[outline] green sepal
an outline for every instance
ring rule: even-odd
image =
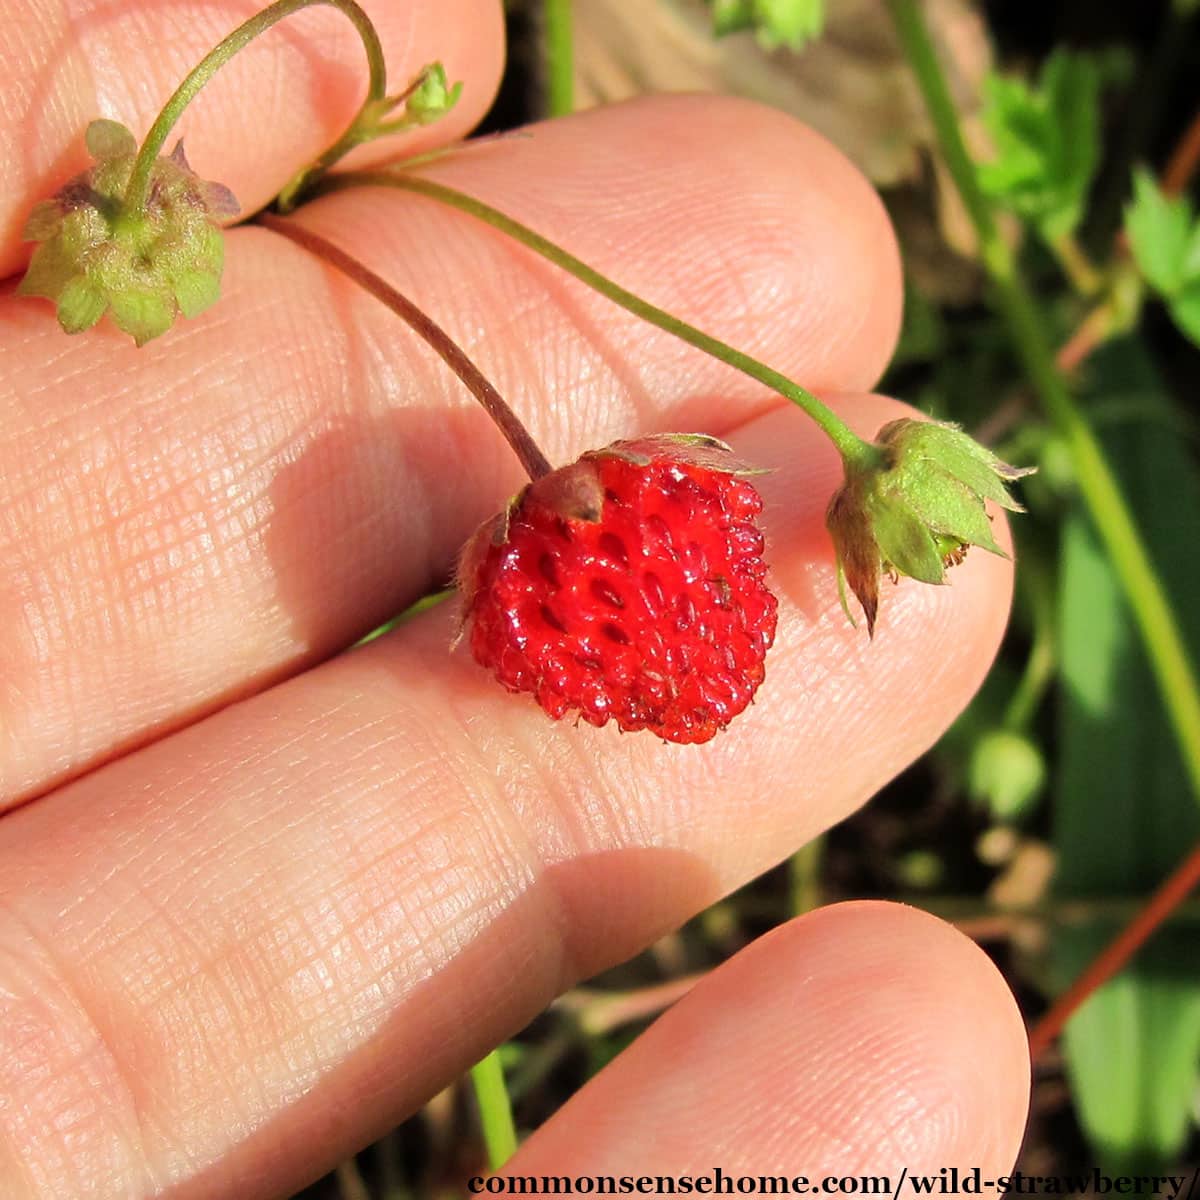
[[[989,501],[1014,511],[1020,511],[1004,485],[1032,472],[1008,465],[953,424],[902,419],[885,425],[876,437],[877,459],[866,458],[867,465],[847,463],[845,483],[832,497],[826,519],[837,557],[839,594],[843,599],[847,585],[861,603],[872,635],[878,607],[880,575],[884,573],[904,574],[927,584],[943,584],[947,567],[961,563],[964,551],[973,544],[995,555],[1008,556],[995,539],[986,506]]]
[[[220,290],[220,276],[207,271],[192,271],[184,273],[172,280],[172,291],[181,313],[188,318],[195,317],[219,300]]]
[[[99,160],[137,156],[137,142],[130,130],[119,122],[110,119],[100,118],[92,121],[88,126],[85,137],[86,147],[93,158]]]
[[[443,65],[438,61],[426,68],[417,87],[409,98],[406,105],[406,115],[411,117],[414,122],[421,125],[428,124],[442,117],[454,108],[460,98],[463,86],[462,80],[449,85]]]
[[[983,500],[966,485],[940,469],[935,462],[915,463],[895,485],[897,497],[902,498],[914,514],[931,531],[967,545],[976,545],[995,554],[1004,556],[1004,552],[995,542]]]
[[[1021,478],[1031,471],[1010,467],[954,424],[941,422],[921,421],[905,418],[891,423],[883,428],[878,436],[880,443],[891,448],[909,463],[921,459],[933,461],[947,474],[961,482],[979,495],[1011,511],[1024,511],[1006,490],[1005,481]]]
[[[168,330],[178,315],[195,316],[216,300],[225,252],[218,220],[237,212],[236,202],[225,186],[198,178],[188,164],[181,144],[152,163],[144,207],[128,211],[125,199],[137,155],[137,145],[130,131],[115,121],[99,120],[87,127],[86,144],[95,160],[91,167],[65,184],[54,197],[35,206],[25,224],[26,239],[39,242],[17,292],[53,300],[62,329],[72,334],[93,326],[107,310],[116,324],[140,345]]]
[[[868,502],[872,528],[880,553],[884,569],[890,568],[928,584],[941,584],[944,580],[944,566],[930,529],[905,503],[893,497],[877,496]]]
[[[41,244],[35,249],[25,274],[18,284],[16,291],[18,295],[44,297],[55,301],[62,290],[76,274],[75,264],[56,241],[49,241]]]
[[[129,287],[109,296],[109,310],[115,324],[124,332],[132,336],[139,347],[165,332],[173,324],[175,309],[172,300],[158,291]]]
[[[56,202],[52,200],[44,200],[37,203],[27,217],[22,233],[22,238],[26,241],[43,242],[55,236],[61,228],[64,215]]]
[[[81,332],[95,325],[104,314],[108,301],[102,290],[82,276],[74,276],[62,287],[57,300],[57,317],[62,328],[69,333]]]

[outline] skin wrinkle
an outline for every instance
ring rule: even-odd
[[[43,995],[51,989],[68,1005],[77,1024],[74,1041],[88,1048],[75,1056],[75,1062],[99,1060],[99,1073],[105,1080],[103,1111],[119,1128],[125,1151],[124,1157],[130,1169],[135,1162],[146,1164],[143,1120],[134,1099],[136,1092],[132,1081],[122,1068],[122,1063],[94,1009],[64,971],[64,963],[51,939],[43,938],[18,907],[0,897],[0,913],[24,933],[35,950],[35,954],[49,969],[43,973],[44,983],[32,994]],[[80,1095],[86,1098],[99,1095],[91,1081],[81,1081]],[[61,1081],[70,1077],[70,1073],[64,1074],[61,1056],[55,1056],[57,1064],[55,1078]],[[56,1012],[56,1029],[61,1019]],[[143,1175],[141,1182],[145,1183],[150,1177]]]
[[[569,916],[562,895],[545,872],[547,844],[565,849],[567,858],[580,849],[561,810],[549,811],[540,805],[532,833],[523,818],[511,802],[511,794],[499,787],[500,772],[483,773],[471,769],[455,775],[469,784],[473,775],[477,789],[483,780],[488,803],[479,803],[476,791],[468,786],[464,794],[472,797],[476,811],[474,829],[494,847],[496,861],[516,860],[502,869],[503,878],[524,880],[526,892],[535,881],[542,886],[538,899],[545,894],[550,903],[541,903],[543,923],[539,936],[530,940],[546,963],[540,971],[558,982],[577,977],[577,965],[572,961],[568,933],[570,927]],[[408,711],[440,750],[430,756],[433,762],[475,762],[475,746],[470,727],[460,722],[439,721],[431,725],[423,722],[416,705]],[[537,757],[524,755],[522,768],[513,774],[523,779],[538,776]],[[447,751],[452,737],[458,745],[453,751]],[[522,757],[522,750],[516,746],[517,757]],[[542,789],[530,788],[531,795]],[[547,815],[555,818],[547,824]],[[506,756],[511,765],[513,755]]]

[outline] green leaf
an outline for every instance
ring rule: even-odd
[[[1126,210],[1125,226],[1136,263],[1147,281],[1164,296],[1173,296],[1191,279],[1200,278],[1200,224],[1195,223],[1190,205],[1184,197],[1172,199],[1164,195],[1151,175],[1142,168],[1134,174],[1134,196]]]
[[[810,41],[820,36],[824,26],[824,0],[754,0],[757,30],[760,42],[769,50],[784,45],[796,52]]]
[[[784,46],[797,51],[810,41],[820,36],[824,27],[824,0],[711,0],[713,32],[718,37],[750,29],[755,30],[762,45],[769,50]]]
[[[1168,310],[1178,328],[1196,345],[1200,347],[1200,277],[1185,285],[1179,293],[1168,301]]]
[[[1098,98],[1103,72],[1093,57],[1058,50],[1046,60],[1036,87],[1019,80],[991,76],[986,82],[983,118],[996,146],[996,157],[979,168],[980,183],[991,196],[1037,227],[1049,241],[1069,235],[1078,226],[1099,160]]]
[[[714,36],[721,37],[755,27],[755,12],[753,0],[712,0],[712,20]]]
[[[1120,587],[1093,527],[1080,508],[1069,516],[1064,528],[1060,606],[1063,699],[1059,731],[1060,761],[1053,834],[1058,860],[1057,893],[1073,899],[1144,896],[1200,837],[1200,817]],[[1103,1169],[1118,1173],[1162,1166],[1180,1155],[1189,1129],[1192,1098],[1200,1078],[1200,962],[1195,953],[1198,924],[1180,921],[1157,935],[1126,971],[1097,992],[1067,1026],[1064,1044],[1066,1064],[1081,1122]],[[1140,530],[1182,620],[1194,654],[1200,643],[1200,607],[1193,603],[1200,577],[1196,555],[1179,551],[1194,541],[1195,512],[1200,511],[1200,477],[1177,433],[1161,422],[1136,418],[1111,429],[1105,445],[1135,509]],[[1093,407],[1152,392],[1169,403],[1147,357],[1136,342],[1111,345],[1097,356],[1093,375],[1104,387],[1089,399]],[[1059,930],[1054,940],[1056,983],[1064,987],[1117,931],[1114,920],[1098,918]]]

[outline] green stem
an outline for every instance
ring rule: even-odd
[[[1084,297],[1094,295],[1103,287],[1104,279],[1078,241],[1073,235],[1069,233],[1046,239],[1047,243],[1075,291]]]
[[[389,186],[423,195],[469,214],[524,245],[633,314],[775,390],[801,408],[823,430],[840,453],[848,469],[864,470],[881,464],[882,452],[873,444],[860,438],[813,394],[761,362],[655,306],[621,286],[533,230],[475,198],[444,185],[412,175],[382,171],[345,172],[324,180],[317,191],[323,193],[361,186]]]
[[[545,78],[547,112],[552,117],[567,115],[574,110],[574,65],[572,23],[572,0],[543,0],[543,59]]]
[[[359,115],[369,106],[383,99],[386,93],[386,72],[382,44],[369,17],[354,0],[278,0],[236,29],[202,59],[183,81],[166,103],[148,132],[138,152],[124,198],[125,212],[137,212],[145,206],[152,167],[159,156],[167,137],[186,107],[219,69],[252,40],[282,19],[304,8],[325,4],[335,7],[352,21],[361,37],[366,51],[370,75],[367,98]],[[358,125],[357,117],[351,128]]]
[[[822,894],[820,875],[824,848],[824,835],[818,835],[791,855],[788,866],[791,916],[799,916],[820,907]]]
[[[1003,719],[1004,728],[1016,733],[1026,733],[1054,676],[1057,660],[1055,603],[1053,582],[1046,564],[1035,554],[1022,552],[1018,544],[1018,555],[1023,567],[1018,576],[1019,586],[1027,598],[1032,629],[1032,643],[1022,676],[1006,708]]]
[[[1073,460],[1080,492],[1108,552],[1131,607],[1166,707],[1195,796],[1200,800],[1200,694],[1180,629],[1159,577],[1145,549],[1132,516],[1096,436],[1079,409],[1055,363],[1046,332],[1050,325],[1039,309],[1006,242],[1000,237],[991,207],[983,193],[962,136],[958,116],[927,29],[915,0],[888,0],[903,48],[924,96],[947,165],[973,222],[1000,310],[1023,366],[1046,412],[1066,442]]]
[[[491,1170],[500,1170],[517,1150],[517,1136],[498,1049],[491,1052],[471,1069],[471,1076],[480,1115],[481,1127]]]

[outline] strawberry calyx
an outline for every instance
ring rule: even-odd
[[[952,423],[903,418],[882,427],[874,444],[881,452],[878,465],[847,466],[845,483],[833,495],[825,517],[837,555],[839,593],[845,610],[852,621],[845,594],[847,585],[862,605],[869,633],[873,636],[879,605],[880,577],[905,575],[930,584],[944,584],[946,570],[962,562],[967,549],[974,545],[999,556],[1008,557],[993,537],[987,501],[1013,512],[1023,511],[1005,485],[1034,471],[1008,465]]]
[[[239,213],[237,202],[226,186],[199,178],[188,163],[180,140],[172,153],[154,160],[144,207],[131,210],[124,198],[137,156],[137,143],[127,127],[108,119],[90,123],[85,140],[94,164],[67,182],[53,197],[36,205],[25,224],[24,237],[38,243],[17,293],[48,298],[55,303],[59,323],[68,334],[92,328],[106,313],[140,345],[166,331],[180,314],[191,317],[203,311],[218,299],[224,252],[219,222]]]

